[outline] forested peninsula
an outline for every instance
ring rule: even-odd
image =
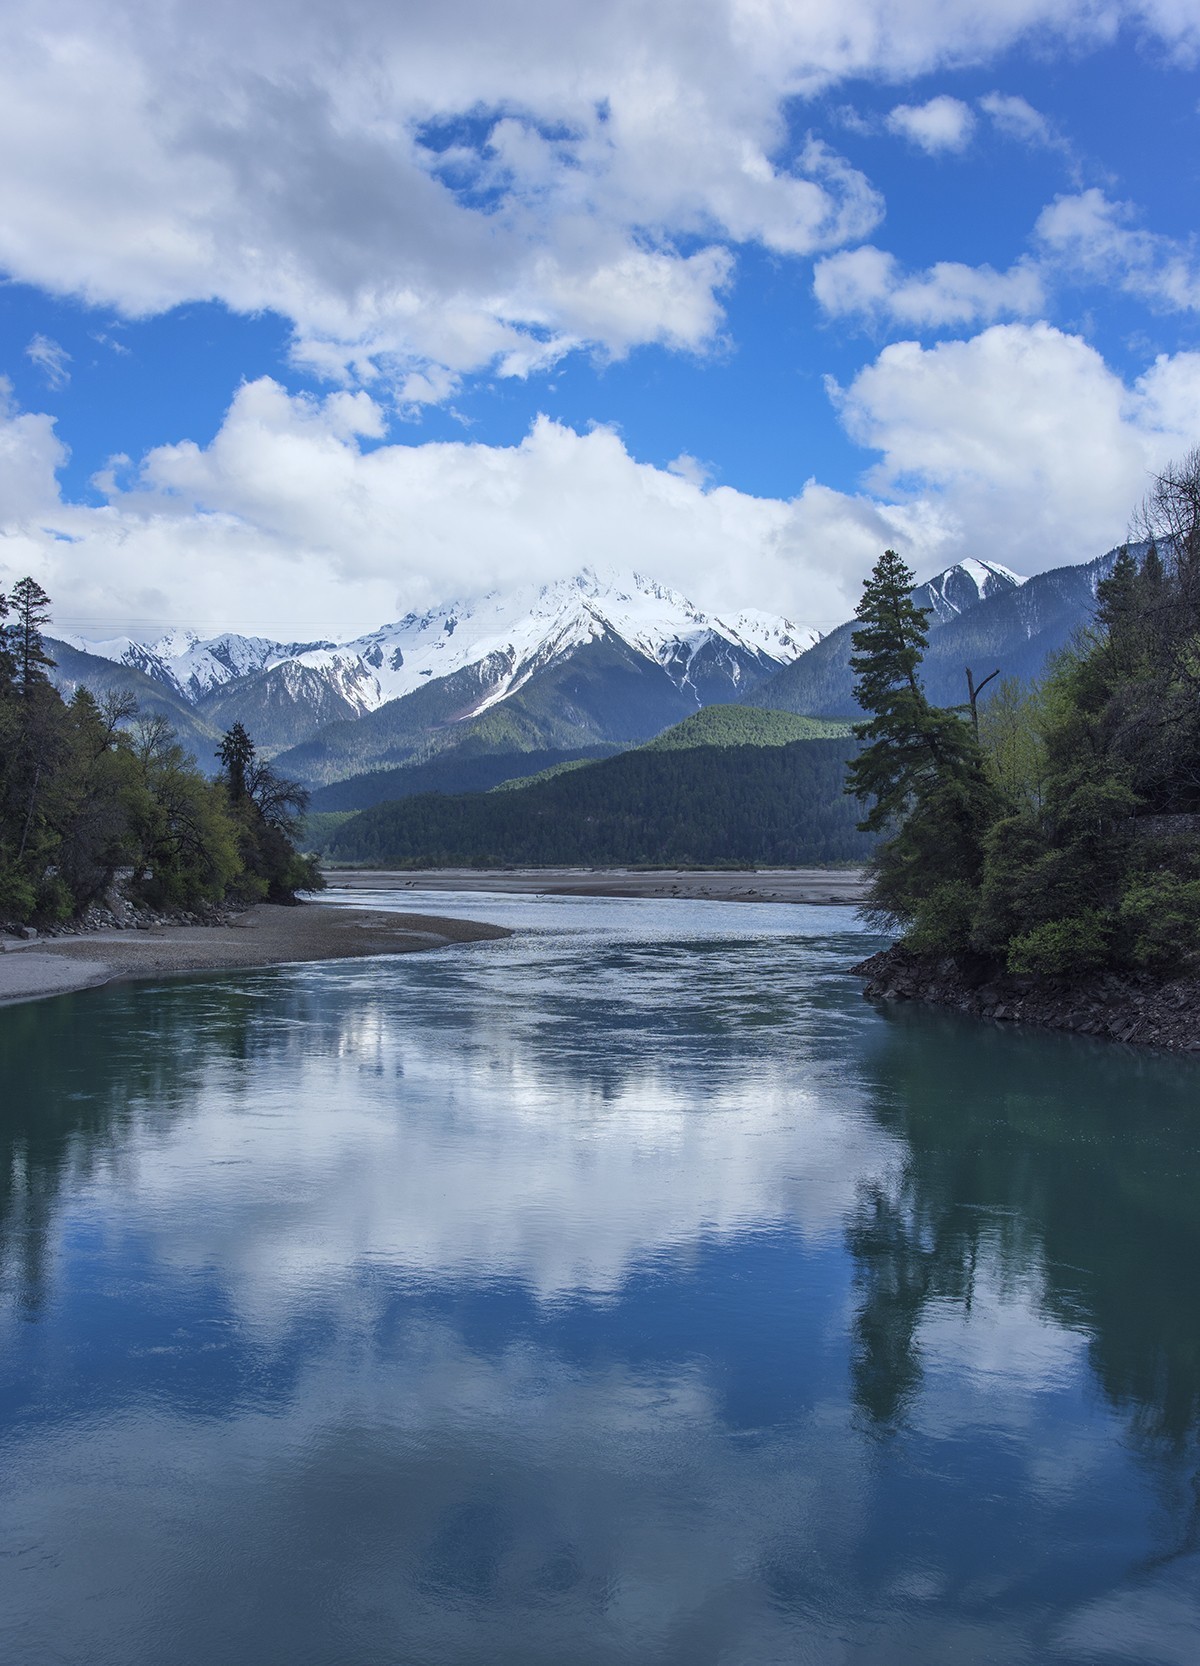
[[[205,777],[162,716],[140,714],[133,696],[117,692],[98,700],[80,686],[66,702],[49,679],[53,664],[42,632],[50,617],[50,598],[32,578],[23,578],[0,601],[0,929],[55,929],[72,922],[123,923],[128,915],[147,911],[170,917],[217,918],[226,905],[294,901],[297,890],[320,889],[324,883],[313,859],[298,853],[295,842],[308,795],[257,755],[253,741],[238,723],[222,738],[216,779]]]
[[[1200,1052],[1200,449],[1157,477],[1137,522],[1141,540],[1122,551],[1109,577],[1099,585],[1094,626],[1033,685],[1006,679],[987,705],[974,698],[987,667],[967,672],[969,701],[956,710],[933,706],[920,683],[926,616],[911,600],[913,577],[897,554],[887,550],[864,588],[854,635],[856,696],[869,717],[855,728],[861,748],[848,770],[849,789],[869,807],[860,828],[881,835],[870,866],[869,914],[880,927],[899,933],[897,945],[859,965],[869,998],[924,999],[996,1019],[1028,1022]]]

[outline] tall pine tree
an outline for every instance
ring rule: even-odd
[[[866,583],[857,612],[860,625],[853,635],[856,700],[871,716],[853,731],[864,745],[848,771],[847,790],[869,805],[860,828],[887,834],[872,860],[870,902],[877,919],[902,927],[913,946],[967,947],[980,879],[983,837],[994,808],[994,796],[972,728],[959,714],[930,705],[917,675],[927,643],[926,613],[912,602],[914,576],[895,550],[886,550]]]
[[[48,682],[47,673],[55,663],[45,650],[41,629],[50,619],[50,597],[35,580],[27,576],[14,585],[10,601],[11,610],[15,613],[15,623],[7,628],[10,652],[15,663],[16,683],[22,695],[29,696],[38,685]]]

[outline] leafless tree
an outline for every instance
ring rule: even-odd
[[[1200,569],[1200,446],[1192,448],[1181,460],[1168,464],[1162,472],[1152,477],[1152,486],[1134,517],[1132,529],[1136,536],[1157,545],[1166,563],[1179,571]]]

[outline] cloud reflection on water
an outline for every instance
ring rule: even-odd
[[[797,938],[754,910],[755,929],[696,935],[683,906],[669,903],[676,940],[558,934],[405,962],[303,968],[54,1002],[7,1033],[41,1041],[38,1070],[13,1075],[27,1097],[8,1123],[4,1230],[13,1292],[3,1325],[27,1400],[9,1435],[0,1528],[27,1558],[7,1623],[9,1640],[122,1666],[242,1659],[258,1613],[271,1615],[270,1650],[289,1661],[533,1661],[865,1660],[1074,1659],[1111,1603],[1136,1621],[1161,1593],[1166,1650],[1180,1583],[1168,1568],[1147,1587],[1130,1569],[1151,1547],[1184,1543],[1190,1454],[1187,1300],[1129,1302],[1116,1278],[1133,1257],[1162,1261],[1195,1235],[1195,1214],[1155,1177],[1188,1172],[1189,1151],[1161,1124],[1132,1152],[1100,1111],[1104,1082],[1153,1085],[1160,1112],[1180,1090],[1174,1065],[1121,1076],[1120,1056],[963,1026],[879,1020],[832,971],[851,957],[852,939]],[[1062,1098],[1065,1079],[1085,1101],[1084,1118]],[[1131,1402],[1148,1433],[1127,1441]],[[1160,1405],[1137,1372],[1169,1386]]]

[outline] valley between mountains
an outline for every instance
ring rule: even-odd
[[[152,642],[63,638],[50,641],[59,690],[132,691],[143,711],[165,716],[203,769],[212,771],[221,734],[241,722],[265,757],[311,792],[310,844],[344,860],[419,863],[622,861],[807,863],[862,860],[871,848],[841,787],[855,717],[849,622],[826,634],[760,608],[715,616],[642,574],[585,570],[556,584],[489,594],[412,614],[349,642],[282,643],[228,633],[203,641],[192,631],[174,630]],[[965,700],[964,668],[1029,678],[1090,619],[1097,583],[1112,566],[1114,551],[1082,566],[1065,567],[1028,579],[995,563],[967,560],[919,587],[914,598],[929,614],[930,645],[922,673],[931,699],[949,705]]]

